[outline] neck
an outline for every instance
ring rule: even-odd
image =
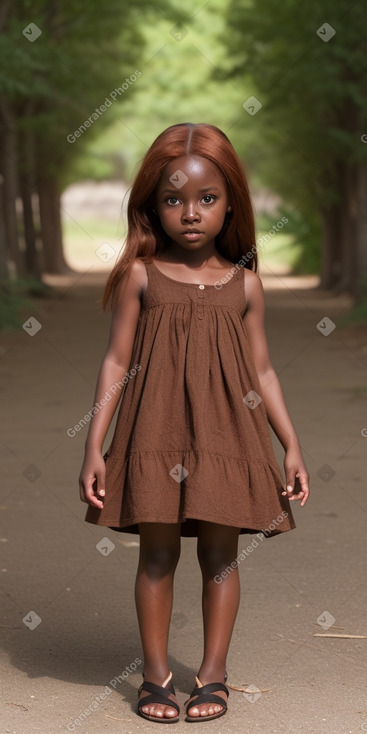
[[[197,267],[204,266],[210,259],[218,255],[217,251],[214,244],[209,243],[203,247],[195,251],[186,250],[175,243],[171,243],[164,251],[162,259],[172,262],[184,264],[190,267]]]

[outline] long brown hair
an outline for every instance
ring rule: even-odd
[[[257,255],[255,243],[255,226],[253,210],[247,180],[240,161],[228,137],[217,127],[209,124],[201,123],[195,124],[187,122],[170,126],[157,137],[143,158],[140,169],[131,188],[127,212],[128,224],[128,231],[123,252],[110,274],[105,285],[102,303],[104,311],[111,296],[112,309],[117,286],[136,258],[149,262],[170,243],[154,211],[154,197],[159,180],[164,168],[172,159],[187,155],[193,155],[205,157],[217,165],[226,180],[228,188],[228,196],[232,211],[226,215],[222,229],[215,239],[215,247],[219,253],[234,264],[244,258],[246,268],[257,271]]]

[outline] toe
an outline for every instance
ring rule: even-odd
[[[150,715],[154,716],[158,718],[163,718],[164,712],[164,706],[156,705],[152,705],[150,713]]]
[[[187,712],[190,717],[197,717],[201,714],[200,713],[197,707],[191,707],[193,708],[189,708]]]
[[[166,705],[164,712],[164,716],[168,717],[169,718],[173,718],[177,716],[177,712],[174,708],[167,706]]]

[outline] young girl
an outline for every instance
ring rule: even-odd
[[[279,380],[270,362],[264,326],[264,301],[262,284],[258,275],[253,212],[246,180],[239,160],[227,136],[213,125],[184,123],[171,126],[159,135],[146,154],[131,191],[128,207],[128,233],[124,252],[112,270],[105,287],[103,309],[111,299],[112,316],[110,338],[98,378],[95,399],[97,404],[89,429],[79,481],[81,499],[89,504],[85,519],[89,522],[140,535],[140,550],[135,589],[136,605],[144,658],[143,682],[139,689],[138,713],[149,721],[176,723],[180,713],[167,660],[167,647],[172,606],[174,573],[180,556],[180,536],[197,537],[197,553],[202,575],[202,595],[204,650],[195,685],[186,704],[186,720],[200,722],[217,718],[227,711],[226,660],[239,603],[238,538],[242,533],[258,533],[261,539],[295,528],[290,501],[299,499],[304,507],[309,494],[308,476],[297,436],[286,406]],[[285,450],[285,485],[275,458],[268,421]],[[121,402],[112,443],[103,455],[103,442],[121,396]]]

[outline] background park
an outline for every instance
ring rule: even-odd
[[[138,540],[84,523],[85,506],[79,502],[78,476],[83,458],[85,430],[71,438],[67,433],[91,408],[98,371],[107,342],[110,316],[100,310],[104,283],[125,243],[127,191],[149,145],[163,129],[177,122],[208,122],[224,129],[238,153],[248,178],[255,209],[259,260],[267,305],[267,330],[272,361],[280,379],[310,473],[312,498],[304,509],[294,508],[297,530],[262,543],[241,565],[242,600],[229,660],[229,715],[212,724],[213,731],[299,732],[328,734],[367,731],[366,688],[366,582],[364,573],[366,501],[367,144],[366,48],[367,6],[362,2],[334,1],[212,0],[205,2],[98,0],[3,0],[0,10],[0,364],[3,415],[0,449],[3,470],[1,487],[3,716],[7,733],[80,731],[87,733],[151,730],[134,713],[142,665],[115,684],[110,683],[141,655],[133,598]],[[199,576],[193,540],[185,539],[177,576],[170,649],[180,704],[191,690],[197,652],[201,644]],[[274,438],[277,459],[282,466],[283,452]]]

